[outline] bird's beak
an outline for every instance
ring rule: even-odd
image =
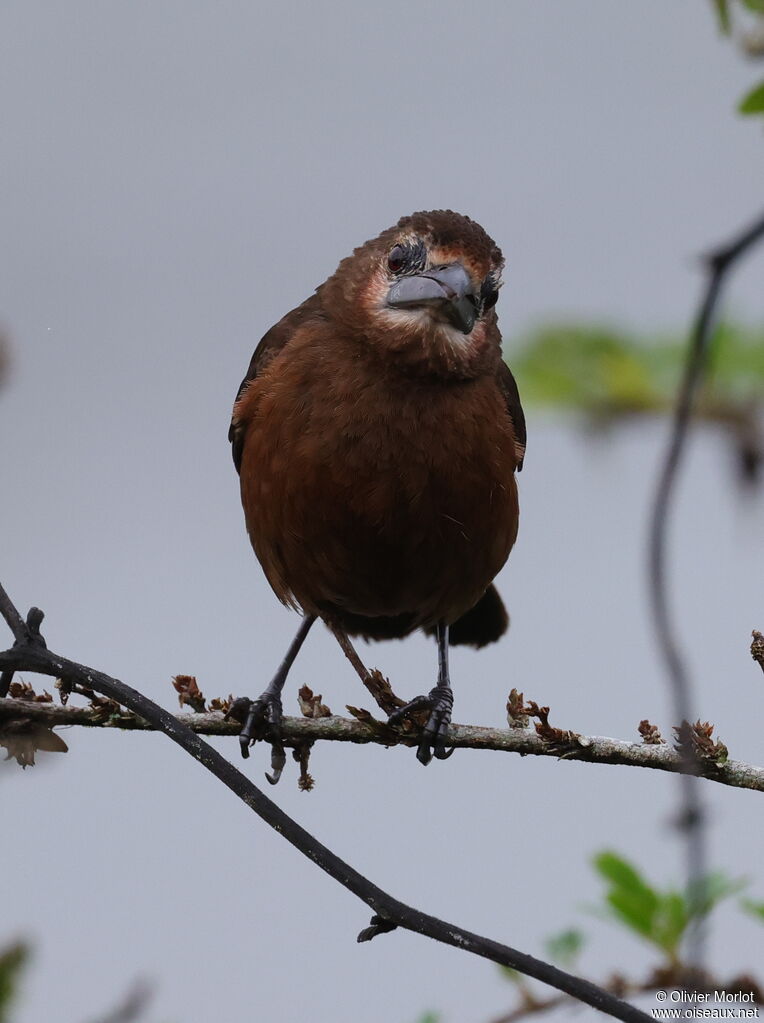
[[[477,317],[477,299],[470,277],[461,263],[455,262],[444,266],[434,267],[421,274],[403,277],[393,283],[389,290],[386,301],[389,307],[407,309],[430,308],[442,315],[449,323],[465,334],[470,334]]]

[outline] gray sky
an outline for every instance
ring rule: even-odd
[[[511,364],[513,338],[530,325],[560,316],[594,318],[642,329],[685,326],[700,286],[695,257],[761,208],[762,130],[732,113],[754,72],[717,33],[709,5],[683,0],[614,4],[604,0],[386,3],[40,3],[6,0],[0,11],[1,192],[0,314],[13,339],[13,375],[0,400],[3,582],[19,603],[44,607],[50,647],[110,672],[172,706],[171,675],[193,672],[207,695],[260,693],[297,625],[270,593],[246,540],[225,434],[232,397],[260,334],[327,276],[352,248],[413,209],[448,206],[477,218],[502,245],[509,265],[499,308]],[[29,771],[0,771],[5,841],[0,939],[26,935],[37,949],[18,1023],[47,1019],[79,1023],[114,1003],[136,975],[157,982],[151,1020],[188,1023],[255,1018],[409,1023],[425,1008],[440,1009],[448,1023],[480,1023],[509,1006],[513,993],[491,965],[402,933],[355,945],[367,909],[316,871],[170,744],[155,737],[69,731],[70,752]],[[581,965],[600,978],[616,967],[638,971],[654,961],[647,950],[580,912],[598,893],[587,859],[606,845],[629,853],[664,883],[679,876],[679,847],[667,827],[677,786],[655,773],[464,752],[422,771],[411,752],[323,745],[313,753],[314,793],[299,794],[292,765],[275,794],[281,805],[373,880],[424,908],[537,954],[545,936],[578,921],[594,936]],[[667,697],[647,625],[642,561],[647,510],[665,424],[619,432],[609,444],[588,444],[573,425],[531,415],[527,464],[521,478],[522,534],[499,584],[514,618],[510,637],[482,653],[454,652],[455,720],[499,725],[510,686],[553,708],[553,722],[585,732],[629,736],[644,715],[669,730]],[[715,722],[733,757],[761,762],[762,690],[746,649],[751,627],[763,627],[761,500],[740,502],[720,438],[703,432],[694,441],[672,532],[673,592],[698,685],[697,711]],[[707,787],[715,866],[754,879],[752,894],[764,899],[760,860],[764,831],[756,794]],[[295,667],[285,706],[294,713],[296,685],[307,681],[334,710],[368,701],[328,636],[315,634]],[[433,684],[435,647],[420,637],[365,651],[405,695]],[[713,960],[726,971],[761,968],[764,931],[727,908],[712,935]],[[737,275],[729,302],[748,321],[764,316],[761,253]],[[245,768],[260,781],[268,756],[259,748]]]

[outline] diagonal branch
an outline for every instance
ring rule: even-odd
[[[57,655],[36,642],[18,643],[12,650],[0,655],[0,669],[24,669],[89,688],[123,705],[169,737],[214,775],[271,827],[330,876],[371,908],[374,914],[370,926],[359,935],[359,940],[369,940],[378,934],[400,927],[515,969],[627,1023],[648,1023],[651,1017],[594,984],[510,947],[468,931],[406,905],[380,889],[330,850],[288,816],[245,776],[213,748],[171,714],[128,685],[101,672]],[[0,612],[11,627],[15,619],[6,602],[0,599]]]
[[[650,596],[654,627],[659,647],[665,663],[673,697],[673,714],[678,721],[692,721],[690,685],[687,667],[675,635],[668,604],[666,557],[668,516],[686,443],[695,397],[707,367],[711,338],[716,323],[718,303],[728,274],[739,259],[764,238],[764,214],[729,242],[706,257],[707,279],[690,339],[683,377],[678,393],[671,434],[659,476],[650,523],[648,555]],[[688,891],[700,892],[706,871],[702,808],[698,788],[692,775],[700,773],[693,753],[688,750],[685,755],[688,770],[683,772],[681,792],[681,819],[686,831]],[[689,959],[701,966],[703,938],[699,915],[690,935]]]
[[[535,732],[519,728],[503,729],[453,724],[449,733],[449,745],[464,749],[497,751],[601,764],[633,766],[675,773],[687,770],[685,758],[668,744],[645,744],[598,736],[572,734],[568,743],[550,742]],[[100,708],[64,706],[46,702],[33,702],[22,699],[0,701],[0,746],[4,731],[12,732],[14,726],[39,725],[46,728],[77,726],[150,731],[158,730],[155,725],[135,714],[124,712],[105,714]],[[282,727],[283,744],[288,747],[303,746],[306,742],[333,741],[357,744],[400,745],[416,745],[417,737],[408,738],[358,720],[334,716],[316,718],[284,717]],[[700,762],[701,775],[706,779],[732,787],[764,791],[764,767],[733,760],[721,763],[709,758]],[[221,712],[178,714],[175,720],[197,734],[220,736],[238,736],[240,729],[239,723],[226,719]],[[12,660],[19,670],[34,670],[22,650],[0,655],[0,665]]]
[[[0,583],[0,612],[11,630],[15,639],[16,643],[24,643],[28,638],[27,629],[23,619]]]

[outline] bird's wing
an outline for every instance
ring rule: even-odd
[[[505,400],[507,411],[512,422],[515,436],[515,444],[517,459],[517,472],[522,470],[526,446],[526,428],[525,419],[516,382],[512,373],[507,364],[502,361],[497,376],[497,382]]]
[[[263,336],[256,348],[252,357],[245,377],[239,386],[234,403],[233,412],[228,434],[228,438],[232,446],[232,454],[237,473],[240,469],[245,435],[244,425],[237,414],[238,404],[250,384],[270,363],[280,352],[298,329],[307,321],[318,313],[320,306],[319,297],[315,294],[287,314]]]

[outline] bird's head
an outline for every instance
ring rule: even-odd
[[[504,264],[501,251],[481,227],[469,218],[450,211],[416,212],[354,251],[321,290],[323,306],[328,315],[352,330],[358,338],[412,371],[469,378],[485,372],[501,351],[495,309]]]

